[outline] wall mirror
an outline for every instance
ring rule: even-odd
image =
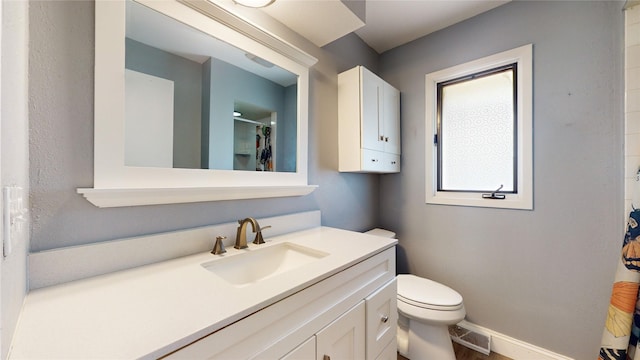
[[[302,195],[312,192],[315,187],[307,184],[308,69],[316,59],[237,16],[230,11],[209,1],[197,0],[167,1],[139,0],[96,2],[95,137],[94,188],[77,190],[96,206],[121,206]]]

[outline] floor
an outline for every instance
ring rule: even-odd
[[[457,360],[514,360],[512,359],[492,352],[488,356],[473,350],[465,347],[454,342],[453,345]],[[398,354],[397,359],[400,360],[409,360],[404,357]]]

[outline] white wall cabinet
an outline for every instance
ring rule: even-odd
[[[399,91],[363,66],[357,66],[338,75],[339,117],[339,171],[346,172],[369,172],[388,173],[400,171],[400,156],[401,152],[400,133],[400,95]]]
[[[395,248],[390,248],[286,298],[166,356],[165,359],[263,359],[310,360],[346,359],[391,360],[388,354],[396,352],[397,309],[396,304],[397,283],[395,277]]]

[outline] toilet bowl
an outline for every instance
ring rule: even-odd
[[[466,314],[462,296],[453,289],[434,281],[409,274],[399,274],[397,278],[397,305],[399,314],[397,339],[398,343],[398,353],[412,360],[428,359],[449,360],[455,360],[453,348],[448,329],[448,325],[453,325],[463,320]],[[367,234],[395,238],[395,233],[381,229],[374,229],[367,232]]]

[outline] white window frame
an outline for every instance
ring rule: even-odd
[[[425,176],[426,204],[433,204],[533,210],[533,199],[532,106],[532,59],[533,45],[529,44],[517,48],[431,73],[425,76],[426,113]],[[437,191],[437,176],[438,162],[437,146],[433,140],[437,132],[437,84],[443,82],[517,62],[517,113],[516,118],[517,136],[517,185],[518,193],[500,193],[506,197],[502,200],[483,198],[482,193],[474,192]]]

